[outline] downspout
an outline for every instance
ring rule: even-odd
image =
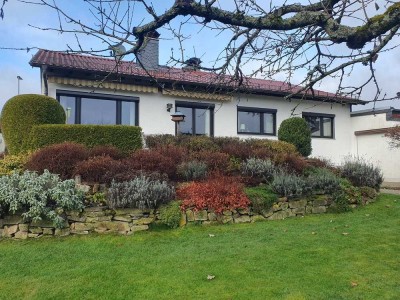
[[[43,89],[44,87],[43,94],[46,96],[48,96],[48,89],[47,72],[47,67],[45,64],[42,68],[42,73]]]

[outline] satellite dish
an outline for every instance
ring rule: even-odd
[[[109,49],[112,50],[113,54],[113,56],[118,57],[122,56],[126,53],[126,49],[122,44],[118,44],[114,46],[110,46]]]

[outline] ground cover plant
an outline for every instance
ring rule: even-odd
[[[380,195],[377,202],[351,213],[316,215],[278,221],[224,226],[195,226],[173,230],[155,230],[130,236],[96,235],[22,241],[8,240],[0,241],[1,262],[0,267],[0,299],[111,299],[223,299],[397,299],[400,294],[398,256],[400,249],[400,236],[398,232],[398,221],[400,217],[400,197],[392,195]],[[207,280],[207,275],[216,276],[211,280]]]

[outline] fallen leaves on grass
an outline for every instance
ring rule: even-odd
[[[216,277],[214,275],[207,275],[207,280],[212,280]]]

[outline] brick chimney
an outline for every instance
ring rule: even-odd
[[[137,57],[143,65],[146,70],[151,70],[158,69],[159,67],[159,39],[158,39],[160,35],[157,31],[153,31],[148,33],[144,40],[144,42],[142,46],[139,50],[137,54]]]

